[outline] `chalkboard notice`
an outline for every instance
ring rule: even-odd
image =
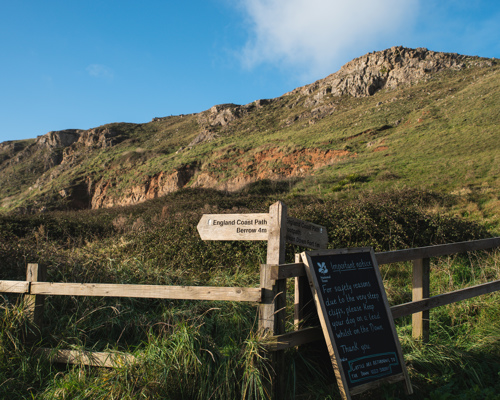
[[[349,399],[351,394],[356,394],[376,386],[382,382],[393,382],[405,379],[408,393],[412,391],[404,360],[373,249],[369,248],[329,250],[302,253],[301,257],[305,265],[309,280],[339,386],[344,398]]]

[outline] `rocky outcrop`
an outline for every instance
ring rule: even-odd
[[[400,46],[396,46],[386,50],[370,53],[346,63],[338,72],[332,74],[327,77],[312,84],[296,89],[288,94],[299,93],[307,97],[306,106],[313,106],[328,95],[336,96],[349,95],[355,97],[371,96],[382,88],[394,88],[423,80],[442,70],[449,69],[460,70],[472,65],[493,65],[492,60],[449,53],[434,52],[424,48],[411,49]]]
[[[190,180],[197,171],[197,164],[185,165],[172,172],[161,172],[151,177],[144,183],[124,190],[117,194],[115,188],[117,185],[117,180],[106,180],[102,179],[96,183],[94,187],[89,188],[92,193],[91,204],[91,209],[107,208],[115,206],[122,206],[140,203],[152,199],[159,197],[178,190],[184,187]]]
[[[110,147],[115,145],[123,141],[124,137],[122,136],[120,131],[109,126],[105,126],[88,130],[83,133],[79,138],[78,143],[82,144],[87,147],[102,148]]]
[[[62,148],[67,147],[79,140],[81,135],[84,131],[76,129],[67,129],[69,130],[56,131],[52,131],[44,135],[38,137],[36,142],[36,146],[40,147],[51,148],[49,149],[58,148]]]

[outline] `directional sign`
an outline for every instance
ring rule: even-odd
[[[219,240],[223,241],[234,240],[246,240],[253,241],[260,240],[267,241],[270,228],[270,217],[268,213],[257,213],[255,214],[204,214],[197,226],[198,231],[202,240]]]
[[[326,249],[328,241],[328,236],[326,227],[291,217],[287,217],[286,241],[289,243],[314,249]]]

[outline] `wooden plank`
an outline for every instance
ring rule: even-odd
[[[268,236],[270,228],[270,218],[269,214],[263,213],[257,213],[255,214],[204,214],[197,225],[197,229],[202,240],[219,240],[223,241],[234,240],[247,240],[251,241],[262,240],[268,240]]]
[[[328,236],[326,227],[296,218],[287,217],[287,224],[286,241],[289,243],[309,248],[316,249],[326,248],[328,243]]]
[[[451,292],[430,297],[430,298],[414,302],[411,302],[391,307],[393,318],[397,318],[418,312],[453,303],[500,290],[500,280],[495,281]]]
[[[133,364],[137,359],[131,354],[116,352],[96,352],[76,350],[66,350],[43,348],[39,348],[37,352],[48,358],[53,363],[71,364],[110,368],[121,367],[127,364]]]
[[[429,298],[430,294],[430,261],[429,257],[424,259],[418,259],[413,261],[412,294],[412,301],[418,301],[424,299]],[[427,310],[412,314],[412,335],[414,339],[421,340],[425,342],[429,342],[429,310]]]
[[[289,348],[309,343],[319,340],[323,339],[323,333],[321,327],[310,327],[303,329],[299,330],[290,332],[284,334],[271,337],[266,345],[267,351],[277,351],[289,349]]]
[[[123,297],[138,298],[172,299],[183,300],[212,300],[237,301],[260,302],[261,298],[261,288],[227,287],[178,286],[143,285],[123,284],[69,283],[61,283],[33,282],[31,285],[31,294],[58,295],[81,296]]]
[[[3,280],[5,281],[0,281],[0,293],[18,293],[22,294],[25,293],[29,293],[29,291],[30,283],[26,281],[13,281]]]
[[[285,279],[289,278],[302,276],[306,276],[303,262],[298,263],[289,264],[275,265],[271,265],[271,279]]]
[[[398,262],[409,261],[416,259],[420,259],[462,253],[470,251],[485,250],[500,247],[500,237],[496,237],[492,238],[484,239],[479,240],[432,246],[417,248],[376,253],[376,256],[378,264],[385,264]]]

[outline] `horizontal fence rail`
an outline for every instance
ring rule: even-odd
[[[129,364],[133,364],[137,359],[131,354],[118,352],[96,352],[77,350],[65,350],[44,348],[40,348],[36,352],[44,356],[53,363],[58,363],[84,365],[88,366],[114,368]]]
[[[0,292],[9,293],[17,293],[35,295],[89,296],[102,297],[118,297],[186,300],[215,300],[230,301],[253,302],[261,302],[262,290],[258,288],[232,287],[175,286],[145,285],[122,284],[72,283],[33,282],[17,281],[0,281]]]
[[[459,242],[455,243],[431,246],[417,248],[375,253],[378,264],[385,264],[408,261],[427,258],[463,253],[471,251],[484,250],[500,247],[500,237],[494,237],[496,238],[491,238],[465,242]]]
[[[500,290],[500,280],[497,280],[483,284],[458,290],[451,292],[430,297],[422,300],[409,302],[391,307],[393,318],[399,318],[408,315],[457,302]]]

